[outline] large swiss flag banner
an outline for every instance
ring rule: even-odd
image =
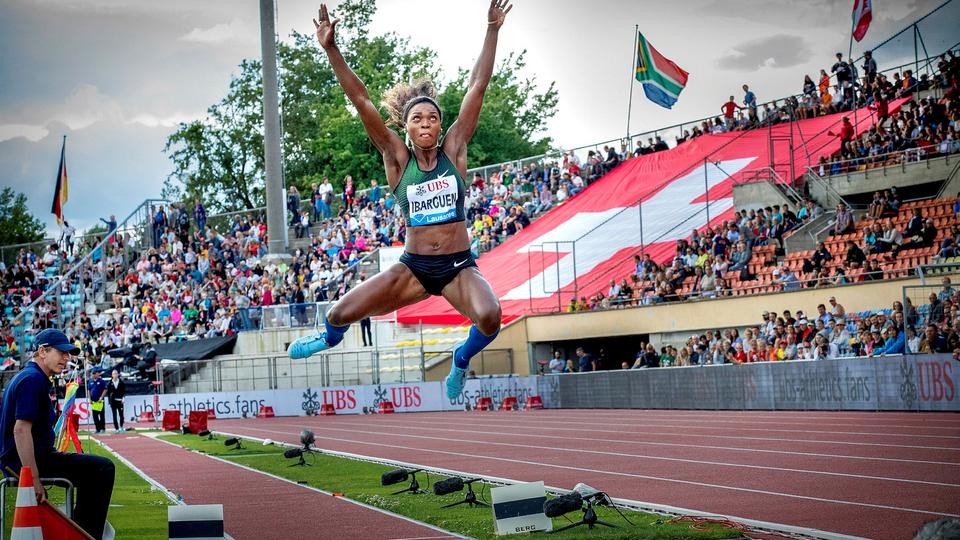
[[[792,136],[794,171],[798,178],[822,156],[829,156],[840,149],[837,133],[843,116],[849,117],[858,134],[872,127],[877,114],[866,107],[857,111],[827,116],[748,131],[704,135],[665,151],[630,159],[594,183],[577,196],[549,212],[478,260],[479,268],[500,299],[505,323],[527,314],[563,309],[574,295],[587,297],[608,288],[610,279],[623,279],[634,269],[633,256],[640,253],[642,244],[655,261],[663,262],[675,256],[675,241],[707,225],[708,201],[711,226],[733,217],[732,185],[754,178],[758,169],[773,168],[784,179],[788,178]],[[461,324],[469,322],[441,297],[432,298],[397,311],[398,323]],[[889,104],[891,112],[898,110],[903,100]]]

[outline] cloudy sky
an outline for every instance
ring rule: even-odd
[[[0,0],[0,183],[26,193],[32,211],[56,230],[49,211],[61,139],[66,134],[71,197],[66,207],[67,218],[82,228],[111,213],[123,217],[147,197],[157,197],[171,166],[161,148],[179,122],[203,117],[207,107],[222,98],[241,59],[259,57],[259,3],[255,0]],[[763,101],[800,91],[803,75],[830,66],[834,52],[847,49],[852,0],[687,0],[667,3],[644,0],[517,0],[501,33],[498,56],[527,49],[528,74],[544,84],[555,80],[560,98],[558,113],[548,130],[560,146],[571,147],[620,137],[625,133],[635,23],[656,48],[692,74],[687,87],[673,110],[665,110],[645,100],[639,86],[635,86],[631,128],[634,133],[715,114],[723,101],[747,82]],[[488,4],[482,0],[380,0],[372,28],[377,33],[394,31],[436,51],[447,73],[472,65],[482,42]],[[942,0],[874,0],[874,23],[862,44],[854,44],[855,56],[940,5]],[[923,37],[930,53],[940,52],[960,40],[955,22],[960,19],[960,1],[956,0],[922,25]],[[291,31],[310,32],[318,1],[277,0],[277,30],[284,39]],[[913,59],[913,35],[908,33],[874,55],[882,67]]]

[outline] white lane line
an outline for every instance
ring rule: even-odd
[[[580,437],[568,435],[548,435],[523,432],[487,431],[478,431],[471,426],[470,433],[510,437],[520,436],[533,438],[603,442],[632,445],[642,445],[699,449],[722,450],[735,452],[776,454],[821,457],[839,459],[892,462],[931,465],[960,466],[960,462],[950,462],[896,458],[817,453],[781,450],[760,449],[726,446],[672,443],[638,440],[610,439],[591,437]],[[450,424],[434,422],[417,422],[417,425],[411,426],[412,422],[404,421],[393,423],[377,418],[383,423],[367,422],[363,425],[370,425],[393,428],[409,428],[422,430],[464,433],[462,424]],[[495,424],[486,424],[485,427],[498,428],[512,428],[523,429],[513,425]],[[440,425],[460,426],[453,428],[431,427]],[[291,423],[282,425],[292,427]]]
[[[945,426],[931,426],[912,424],[878,424],[853,422],[849,423],[824,422],[817,420],[812,420],[808,422],[778,421],[757,420],[747,419],[742,420],[722,419],[705,418],[692,415],[683,415],[672,417],[661,415],[655,417],[643,416],[644,420],[651,421],[708,421],[712,423],[720,423],[740,425],[745,424],[754,425],[758,424],[812,426],[841,426],[867,428],[896,428],[950,430],[960,433],[960,424]],[[599,412],[586,415],[558,416],[551,416],[556,419],[571,419],[580,420],[587,418],[619,419],[624,421],[624,415],[611,414]],[[564,415],[573,411],[569,409],[564,409]],[[628,419],[638,415],[626,415]]]
[[[635,419],[674,420],[699,420],[705,422],[713,422],[715,417],[728,419],[732,417],[742,418],[745,423],[755,418],[775,420],[781,418],[788,420],[810,420],[799,425],[825,425],[819,420],[831,420],[844,419],[853,421],[853,426],[868,428],[878,426],[866,420],[873,420],[892,413],[865,411],[861,417],[851,416],[838,417],[830,416],[797,416],[788,411],[744,411],[734,410],[712,411],[689,411],[691,414],[684,414],[685,410],[643,409],[606,409],[545,409],[536,411],[535,416],[544,416],[552,418],[567,418],[577,421],[599,418],[622,421]],[[908,426],[914,428],[928,427],[942,430],[941,426],[927,426],[926,423],[936,423],[947,424],[946,428],[960,429],[960,423],[954,420],[930,418],[930,413],[945,416],[957,416],[956,413],[947,412],[929,413],[925,416],[920,413],[895,413],[906,417],[891,419],[917,423]],[[472,412],[454,411],[407,413],[425,417],[436,417],[452,415],[472,415]],[[783,422],[770,422],[778,425]]]
[[[467,439],[421,435],[393,432],[314,426],[318,430],[354,433],[375,436],[398,437],[461,443],[470,443],[481,442],[486,445],[543,450],[558,452],[584,453],[589,454],[642,459],[738,468],[841,477],[849,478],[930,485],[953,488],[960,488],[960,484],[847,473],[757,465],[681,458],[596,450],[581,448],[543,446],[538,445],[488,441],[478,441]],[[279,423],[277,425],[289,427],[295,426]]]
[[[333,493],[309,485],[303,484],[260,470],[253,468],[208,454],[194,451],[181,446],[169,441],[157,438],[155,440],[175,447],[182,450],[193,453],[262,475],[270,477],[292,485],[329,496],[333,496]],[[365,508],[414,524],[436,531],[445,535],[440,537],[426,537],[429,538],[452,538],[465,539],[466,537],[459,535],[430,524],[418,521],[409,517],[398,514],[345,497],[335,497],[339,500]]]
[[[532,425],[517,425],[525,429],[533,429],[563,431],[609,433],[621,435],[638,435],[647,436],[652,435],[703,438],[715,438],[739,440],[773,441],[778,442],[828,444],[859,446],[869,446],[948,451],[960,451],[960,447],[950,447],[861,442],[853,441],[842,441],[815,439],[798,439],[774,437],[761,437],[672,432],[631,431],[595,429],[585,426],[575,428]],[[471,418],[470,424],[489,426],[491,424],[484,424],[482,420],[478,421]],[[564,425],[570,425],[569,421]],[[418,423],[411,420],[412,423]]]
[[[864,538],[805,527],[757,520],[730,515],[721,515],[716,512],[705,512],[698,510],[629,499],[611,497],[615,505],[641,512],[679,516],[721,517],[768,532],[773,531],[829,540],[868,540]],[[422,464],[316,447],[317,451],[329,455],[350,459],[412,469],[422,469],[448,476],[477,477],[488,483],[506,485],[516,484],[524,482],[507,478],[497,477],[475,472],[471,473]],[[219,431],[217,433],[231,437],[239,437],[261,442],[265,440],[251,435]],[[557,495],[567,494],[571,490],[545,485],[546,492]],[[290,448],[300,447],[298,443],[279,443]]]
[[[960,439],[960,435],[928,435],[893,433],[883,433],[817,430],[776,429],[760,428],[737,427],[732,429],[743,431],[755,431],[779,433],[803,433],[849,435],[884,437],[897,437],[947,439]],[[715,426],[662,423],[649,424],[645,423],[623,422],[598,422],[591,420],[594,425],[642,428],[647,426],[656,428],[667,427],[689,429],[722,429]],[[558,424],[568,425],[572,421],[579,421],[588,420],[585,418],[569,418],[557,420],[549,420],[537,419],[535,423]],[[700,422],[713,422],[710,420],[704,420]],[[524,413],[516,413],[519,415]]]
[[[178,500],[176,495],[162,484],[148,475],[115,450],[102,441],[94,437],[93,439],[102,447],[113,454],[119,461],[132,470],[143,479],[167,497],[172,502],[177,505],[183,505],[184,503]]]
[[[383,447],[389,449],[397,449],[473,458],[514,463],[533,466],[538,466],[615,476],[643,479],[718,489],[805,500],[828,503],[906,512],[945,517],[960,517],[960,514],[955,514],[919,509],[825,498],[772,491],[677,479],[631,473],[602,470],[533,461],[492,456],[440,450],[430,448],[401,446],[396,444],[380,443],[340,438],[327,437],[328,440],[361,445]],[[296,433],[258,428],[235,426],[247,430],[285,435],[296,437]]]
[[[957,422],[952,411],[880,411],[864,409],[860,410],[847,410],[839,411],[835,410],[763,409],[718,409],[714,410],[683,408],[672,409],[664,408],[653,409],[633,408],[619,408],[602,407],[598,408],[558,408],[546,409],[552,411],[562,411],[574,413],[593,411],[610,413],[614,411],[622,411],[630,413],[689,416],[713,414],[723,416],[733,415],[748,416],[759,416],[792,417],[800,419],[810,418],[841,419],[849,419],[856,420],[863,419],[900,418],[932,420],[944,422]]]

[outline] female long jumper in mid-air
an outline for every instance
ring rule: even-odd
[[[442,296],[459,312],[473,322],[466,340],[455,346],[451,371],[446,380],[447,396],[455,399],[463,389],[470,358],[494,340],[500,330],[501,310],[497,296],[479,271],[471,252],[465,217],[464,203],[466,188],[467,146],[476,129],[485,91],[492,76],[499,30],[512,7],[507,0],[492,0],[488,11],[487,29],[481,53],[474,68],[457,118],[442,141],[442,112],[435,98],[435,90],[431,81],[420,81],[410,85],[401,84],[387,91],[382,102],[392,124],[405,130],[414,147],[408,148],[402,138],[383,121],[364,84],[348,66],[335,42],[335,28],[339,19],[330,19],[326,5],[320,5],[319,20],[314,20],[319,44],[326,52],[334,72],[347,97],[357,110],[368,136],[382,154],[387,179],[408,226],[405,250],[399,262],[349,292],[327,311],[325,331],[293,341],[288,350],[290,358],[305,358],[339,344],[350,324],[370,316],[386,314],[436,295]]]

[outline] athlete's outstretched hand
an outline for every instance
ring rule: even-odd
[[[320,46],[326,50],[335,45],[335,27],[340,19],[335,18],[331,21],[327,8],[325,4],[321,4],[319,12],[319,23],[317,19],[313,19],[316,29],[316,35]]]
[[[492,0],[488,12],[488,24],[492,26],[493,28],[498,29],[504,24],[506,15],[512,8],[512,4],[510,4],[510,0]]]

